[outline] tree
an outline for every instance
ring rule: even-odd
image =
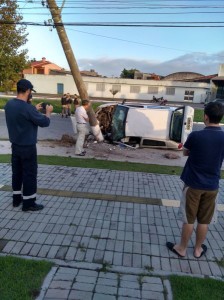
[[[111,94],[112,93],[114,99],[114,96],[120,91],[116,90],[110,89]]]
[[[8,91],[12,88],[16,81],[20,78],[22,70],[27,66],[27,56],[26,58],[27,50],[20,48],[27,42],[27,38],[26,27],[21,25],[16,25],[15,22],[20,22],[23,18],[17,11],[18,8],[17,1],[11,0],[0,0],[0,86],[2,90]]]
[[[135,71],[139,71],[138,72],[140,71],[136,69],[130,69],[128,70],[124,68],[120,75],[120,78],[125,78],[134,79],[134,75]]]

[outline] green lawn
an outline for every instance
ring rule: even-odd
[[[179,175],[182,169],[181,167],[163,166],[151,164],[138,163],[126,162],[112,161],[104,160],[100,160],[92,158],[91,159],[85,158],[86,159],[66,157],[52,156],[45,156],[39,155],[38,158],[38,164],[59,165],[73,167],[89,168],[104,169],[116,170],[125,171],[142,172],[164,174]],[[10,163],[11,156],[7,154],[2,154],[0,157],[0,163]]]
[[[38,295],[42,284],[45,277],[52,267],[52,263],[44,261],[26,260],[14,257],[8,257],[0,257],[0,300],[30,300],[35,299]]]
[[[48,103],[53,105],[54,109],[54,113],[61,113],[62,110],[61,105],[61,101],[59,100],[48,100],[45,98],[41,99],[33,99],[32,102],[35,106],[38,103],[43,102]],[[5,105],[8,100],[7,98],[0,98],[0,109],[3,109]],[[94,102],[93,101],[92,106],[94,110],[100,105],[104,103],[101,102]],[[72,107],[72,111],[73,109],[75,107]],[[9,98],[10,100],[10,97]]]
[[[59,165],[71,167],[89,168],[104,169],[124,171],[141,172],[159,174],[180,175],[182,171],[183,167],[173,166],[168,166],[152,164],[137,163],[131,162],[122,162],[116,161],[100,160],[92,158],[73,158],[69,157],[49,156],[45,156],[39,155],[38,158],[38,164]],[[0,157],[0,163],[9,163],[11,158],[10,154],[2,154]],[[224,178],[224,171],[221,172],[221,178]]]
[[[213,300],[224,299],[224,282],[222,281],[206,278],[207,279],[196,278],[181,276],[172,276],[168,278],[171,280],[171,285],[173,293],[173,300]]]
[[[203,122],[204,112],[203,110],[199,109],[195,109],[194,114],[194,122]]]
[[[194,114],[194,122],[203,122],[204,118],[204,110],[202,109],[195,109]],[[221,123],[224,123],[224,117],[221,121]]]

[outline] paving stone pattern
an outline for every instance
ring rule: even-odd
[[[48,195],[38,195],[38,202],[44,204],[45,208],[41,212],[23,213],[20,208],[12,208],[12,196],[10,191],[0,191],[0,253],[34,257],[62,261],[68,265],[79,264],[79,267],[65,268],[60,267],[53,278],[50,286],[45,295],[45,299],[92,299],[97,300],[124,299],[168,299],[164,295],[164,283],[157,277],[158,283],[151,283],[152,278],[148,276],[139,276],[143,273],[147,275],[163,273],[175,273],[179,272],[197,275],[224,276],[224,269],[217,264],[217,260],[223,259],[224,239],[224,212],[220,212],[217,225],[211,225],[207,237],[208,253],[200,259],[195,259],[193,255],[194,233],[190,242],[188,252],[184,259],[180,259],[166,248],[166,241],[179,242],[181,224],[177,220],[177,208],[125,202],[63,197]],[[177,176],[159,175],[140,173],[89,169],[40,166],[39,171],[38,186],[44,188],[109,194],[128,195],[136,192],[136,196],[149,198],[162,196],[167,199],[179,199],[181,187],[181,183]],[[11,169],[9,164],[0,164],[0,185],[10,185],[11,179]],[[89,275],[83,275],[86,264],[98,265],[107,267],[108,273],[85,270]],[[133,270],[140,270],[139,275],[134,275]],[[132,277],[125,277],[130,273]]]
[[[38,169],[38,187],[40,188],[64,190],[65,191],[72,191],[118,195],[132,196],[150,198],[180,199],[182,184],[178,176],[174,176],[144,173],[140,172],[133,172],[106,170],[85,168],[76,168],[60,166],[52,166],[40,165]],[[0,173],[2,176],[0,184],[11,185],[11,168],[10,164],[0,164]]]
[[[145,275],[130,275],[119,273],[105,272],[101,272],[86,270],[82,270],[75,268],[60,267],[53,278],[45,295],[44,300],[62,299],[87,300],[134,300],[138,299],[147,300],[165,300],[165,288],[162,279],[157,277],[152,277]]]
[[[180,260],[165,247],[166,240],[177,242],[180,236],[180,225],[176,220],[177,208],[131,203],[124,203],[85,199],[80,199],[46,196],[40,195],[39,200],[45,207],[44,211],[32,213],[23,213],[20,208],[11,209],[11,192],[0,192],[0,250],[4,253],[33,256],[42,258],[59,259],[69,262],[71,261],[97,263],[107,262],[115,266],[143,268],[151,267],[154,271],[159,270],[219,276],[223,275],[223,270],[214,261],[223,257],[224,238],[223,213],[219,214],[219,223],[212,226],[208,234],[208,242],[209,250],[206,256],[196,261],[192,254],[193,241],[191,240],[188,254],[185,259]]]
[[[71,191],[118,195],[132,196],[150,198],[166,199],[175,200],[180,200],[182,187],[183,185],[179,177],[180,176],[171,175],[154,174],[139,172],[118,171],[87,168],[79,168],[59,166],[53,166],[39,165],[38,172],[38,187],[41,188]],[[7,185],[11,184],[11,164],[0,164],[0,169],[1,179],[0,184]],[[220,180],[220,203],[224,203],[224,180]]]

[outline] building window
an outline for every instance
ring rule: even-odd
[[[130,93],[140,93],[140,86],[136,86],[132,85],[134,86],[130,86]]]
[[[148,94],[158,94],[158,87],[152,86],[148,86]]]
[[[115,85],[112,85],[112,91],[116,91],[120,92],[121,90],[121,85],[117,84],[113,84]]]
[[[101,91],[101,92],[105,91],[105,84],[103,83],[97,83],[96,86],[96,91]]]
[[[166,95],[175,95],[175,88],[173,87],[166,87]]]
[[[185,90],[184,100],[187,101],[193,101],[194,97],[194,91]]]

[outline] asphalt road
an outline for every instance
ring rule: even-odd
[[[51,122],[49,127],[45,128],[40,128],[39,126],[38,133],[38,139],[40,140],[44,140],[61,139],[62,135],[65,134],[73,135],[72,123],[70,118],[63,118],[62,119],[60,115],[53,114],[51,117]],[[0,139],[8,139],[8,134],[6,126],[4,111],[0,111]]]
[[[62,135],[64,134],[73,135],[72,123],[70,118],[61,118],[61,116],[56,114],[53,114],[51,118],[51,122],[49,127],[47,128],[39,128],[38,131],[38,139],[41,140],[48,140],[61,139]],[[3,111],[0,111],[0,139],[7,139],[8,141],[8,134],[5,121],[5,116]],[[193,130],[199,130],[204,128],[204,124],[194,124]]]

